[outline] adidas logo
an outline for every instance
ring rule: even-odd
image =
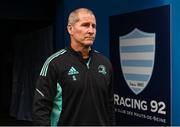
[[[79,74],[79,72],[73,67],[71,67],[68,73],[68,75],[72,75]]]

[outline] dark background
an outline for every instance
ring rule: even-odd
[[[55,28],[54,30],[55,25],[56,5],[58,3],[57,0],[51,0],[47,1],[41,0],[1,0],[0,3],[0,43],[1,65],[1,73],[0,78],[1,76],[0,85],[0,125],[32,125],[31,121],[25,119],[23,120],[19,119],[18,121],[15,117],[10,116],[10,107],[12,99],[13,75],[14,56],[15,51],[22,50],[22,47],[21,49],[17,49],[16,42],[15,37],[23,35],[27,35],[30,33],[34,33],[48,27],[51,27],[51,30],[55,33]],[[52,40],[53,50],[54,52],[55,48],[54,40]],[[31,49],[32,48],[30,43],[26,45],[29,45]],[[53,33],[53,38],[55,38],[55,34],[54,35]],[[22,60],[22,57],[18,59]],[[34,51],[32,50],[32,55]],[[42,37],[38,37],[39,39]],[[24,46],[27,44],[23,44]],[[45,56],[43,56],[44,58],[45,60]],[[12,109],[14,108],[16,107],[12,107]],[[28,54],[31,55],[31,53]],[[46,35],[49,36],[51,35]]]

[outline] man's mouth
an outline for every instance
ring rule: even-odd
[[[93,37],[84,37],[89,40],[89,39],[92,40],[95,38]]]

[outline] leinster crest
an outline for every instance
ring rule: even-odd
[[[155,33],[150,33],[144,32],[140,30],[137,28],[134,29],[134,30],[127,34],[119,37],[119,46],[120,60],[122,72],[125,80],[130,89],[137,95],[143,91],[150,81],[153,70],[154,63],[155,59]]]

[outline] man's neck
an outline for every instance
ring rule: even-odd
[[[82,52],[81,52],[84,59],[90,58],[89,57],[89,51],[92,49],[89,47],[87,48],[82,49]]]
[[[89,52],[91,49],[91,47],[89,46],[85,47],[87,46],[76,46],[71,44],[71,48],[76,51],[79,52],[81,52],[83,59],[85,59],[89,58]]]

